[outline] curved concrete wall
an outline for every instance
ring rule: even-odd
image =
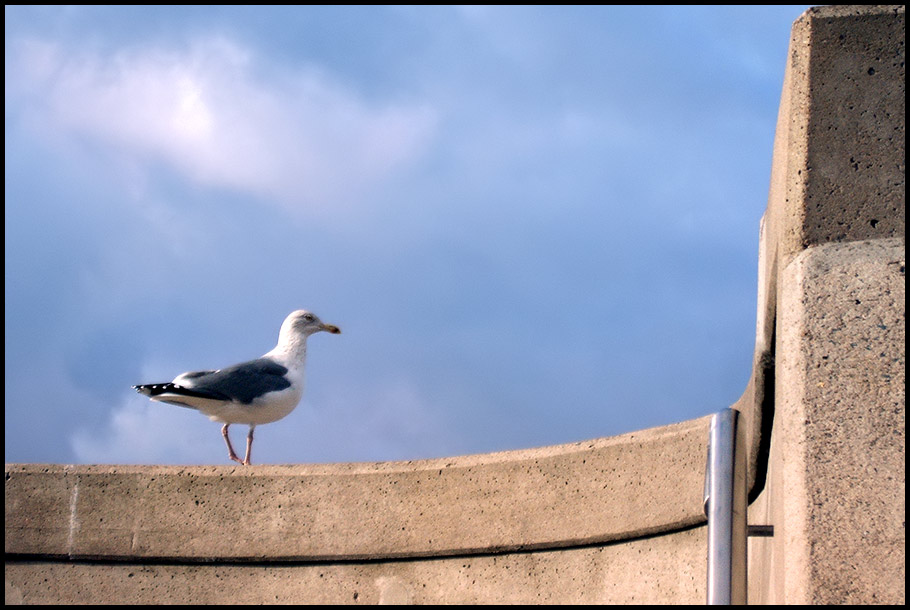
[[[708,418],[680,424],[616,437],[545,448],[420,461],[346,464],[240,467],[229,466],[189,467],[15,465],[7,467],[7,552],[76,558],[337,560],[466,555],[487,552],[557,548],[633,538],[703,522],[701,503]],[[225,523],[231,523],[235,536],[225,536]]]
[[[434,460],[389,463],[238,467],[117,467],[7,464],[6,469],[6,602],[211,603],[243,602],[380,603],[588,602],[701,603],[705,600],[706,538],[701,505],[709,419],[704,418],[631,434],[554,447]],[[761,228],[757,330],[752,380],[736,405],[749,426],[751,522],[775,525],[775,537],[751,541],[750,596],[758,602],[903,602],[904,295],[904,46],[903,7],[825,7],[808,11],[794,25],[776,138],[769,204]]]
[[[653,604],[671,598],[699,602],[704,598],[704,562],[705,536],[701,503],[708,417],[690,422],[604,439],[537,449],[409,462],[281,466],[145,467],[114,466],[8,465],[6,469],[6,552],[19,560],[42,560],[6,566],[11,596],[31,600],[85,602],[131,598],[137,588],[148,593],[147,601],[185,601],[186,592],[212,603],[235,600],[238,594],[253,602],[272,598],[250,589],[250,581],[276,594],[276,600],[329,602],[401,600],[429,602],[566,601],[636,600]],[[235,573],[237,579],[216,587],[202,586],[213,573]],[[675,535],[653,535],[674,529]]]
[[[522,553],[492,554],[419,560],[330,562],[196,563],[114,562],[6,561],[6,603],[204,603],[218,604],[261,603],[667,603],[704,603],[705,562],[691,559],[704,553],[706,538],[702,527],[673,535],[631,540],[622,544]]]

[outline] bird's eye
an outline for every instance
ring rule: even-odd
[[[308,313],[304,315],[304,319],[309,322],[312,322],[315,318],[313,314],[309,313]]]

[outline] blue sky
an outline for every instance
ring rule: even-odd
[[[192,411],[149,401],[129,386],[169,380],[182,371],[227,366],[271,350],[285,315],[301,307],[342,328],[343,335],[317,334],[309,340],[306,393],[300,406],[282,421],[257,428],[253,463],[397,460],[515,449],[608,436],[706,415],[736,401],[748,379],[754,341],[758,227],[767,199],[773,138],[791,24],[807,6],[651,7],[5,7],[6,24],[6,279],[6,462],[229,464],[217,424]],[[234,426],[239,447],[246,426]]]

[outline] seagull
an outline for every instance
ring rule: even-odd
[[[229,459],[249,466],[254,429],[258,425],[276,421],[288,415],[298,404],[303,393],[306,340],[312,334],[323,331],[338,335],[341,331],[337,326],[323,323],[315,314],[305,310],[297,310],[290,314],[281,325],[277,346],[259,358],[222,369],[187,372],[177,376],[172,382],[136,385],[131,387],[153,400],[198,410],[214,421],[223,422],[222,433],[229,451]],[[242,461],[234,451],[228,434],[229,424],[241,423],[249,425],[245,457]]]

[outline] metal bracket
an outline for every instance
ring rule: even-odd
[[[774,525],[747,525],[747,537],[774,537]]]

